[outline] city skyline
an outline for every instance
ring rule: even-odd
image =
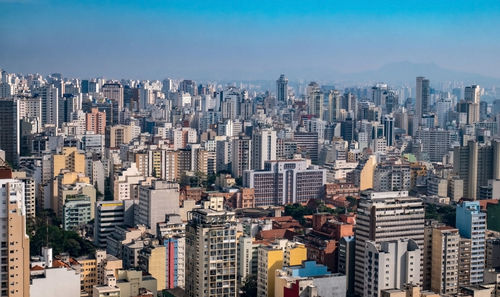
[[[3,38],[0,54],[0,65],[12,72],[58,72],[75,77],[90,77],[100,75],[117,78],[154,79],[170,76],[198,79],[271,79],[284,72],[291,79],[338,79],[354,77],[356,73],[374,71],[389,64],[405,61],[419,65],[433,65],[459,72],[478,73],[488,77],[500,78],[500,66],[495,56],[500,48],[500,41],[494,38],[499,22],[500,4],[494,0],[471,3],[464,1],[444,1],[427,5],[412,1],[402,4],[394,2],[384,3],[359,2],[355,4],[310,2],[306,5],[293,1],[268,3],[244,1],[229,5],[219,1],[211,2],[193,1],[189,3],[154,1],[145,4],[133,1],[119,2],[98,2],[7,0],[0,1],[0,34]],[[432,77],[426,73],[412,73],[413,76],[424,75]]]
[[[241,0],[235,1],[111,0],[0,0],[0,230],[0,297],[402,297],[500,297],[500,76],[499,1],[353,1]]]

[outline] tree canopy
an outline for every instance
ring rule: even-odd
[[[60,223],[53,212],[45,211],[39,213],[34,224],[30,226],[28,231],[30,238],[30,255],[39,255],[42,247],[47,245],[47,237],[48,239],[48,244],[53,250],[53,254],[57,255],[64,252],[68,252],[71,256],[76,257],[95,253],[95,247],[91,242],[82,238],[75,231],[66,231],[59,227]]]

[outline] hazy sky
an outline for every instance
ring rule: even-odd
[[[169,76],[199,79],[260,79],[276,78],[282,72],[293,78],[310,78],[336,73],[358,72],[377,68],[387,63],[401,61],[424,63],[433,62],[445,68],[482,74],[500,78],[500,1],[442,1],[405,1],[309,1],[256,1],[212,1],[208,0],[174,1],[72,1],[0,0],[0,67],[10,72],[60,72],[67,76],[89,77],[99,75],[116,78],[159,79]]]

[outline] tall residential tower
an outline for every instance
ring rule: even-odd
[[[371,281],[365,281],[365,251],[368,240],[376,244],[386,241],[400,240],[401,238],[412,239],[418,246],[419,251],[423,251],[424,239],[424,209],[422,199],[408,196],[408,191],[390,192],[375,192],[370,189],[361,193],[358,209],[356,232],[355,265],[355,291],[356,295],[363,296],[365,287]],[[418,263],[423,263],[420,259]]]
[[[430,95],[430,81],[424,77],[417,77],[416,80],[416,111],[417,119],[420,124],[422,116],[422,115],[428,112],[429,111]]]
[[[279,78],[276,82],[277,88],[277,101],[280,102],[286,102],[288,98],[288,80],[285,76],[284,74],[281,74]]]
[[[237,287],[237,272],[236,221],[234,212],[218,211],[210,209],[196,209],[188,214],[189,223],[186,228],[186,280],[185,287],[186,295],[190,297],[236,297],[238,292]]]

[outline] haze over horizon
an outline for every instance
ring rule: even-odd
[[[461,73],[472,73],[500,79],[500,41],[497,30],[500,26],[500,1],[482,1],[478,3],[466,1],[446,1],[423,3],[416,1],[373,3],[369,1],[343,2],[324,4],[320,1],[271,1],[242,1],[229,5],[222,1],[150,1],[146,4],[136,1],[72,1],[0,0],[0,66],[12,72],[43,73],[59,72],[69,77],[90,77],[101,76],[117,78],[158,79],[168,76],[198,79],[232,79],[242,80],[275,79],[280,72],[293,79],[322,79],[327,77],[352,76],[357,73],[375,71],[388,65],[405,61],[417,64],[435,64],[442,68]]]

